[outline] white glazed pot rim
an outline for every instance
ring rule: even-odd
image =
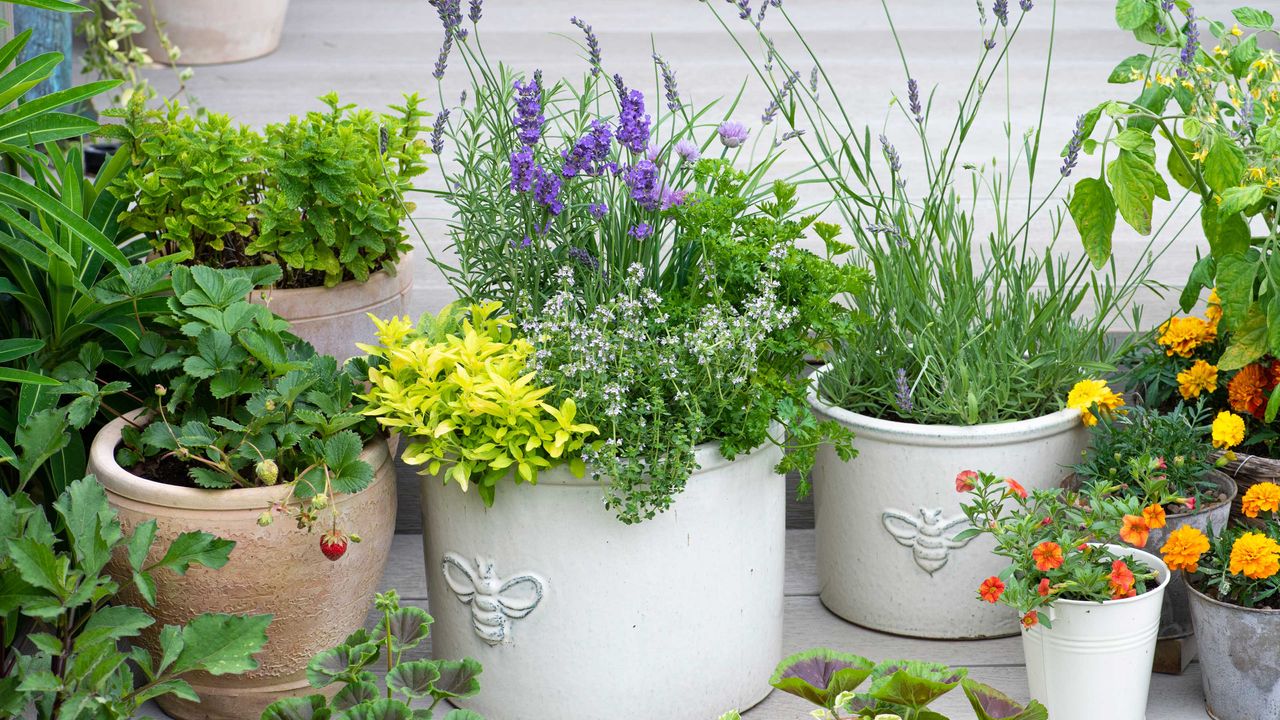
[[[1124,545],[1104,543],[1092,543],[1096,545],[1103,545],[1109,548],[1115,554],[1121,556],[1136,556],[1140,560],[1157,571],[1158,575],[1161,579],[1157,586],[1149,588],[1145,593],[1128,598],[1116,599],[1099,602],[1093,601],[1062,599],[1055,600],[1051,606],[1058,605],[1081,607],[1113,607],[1145,601],[1158,591],[1164,589],[1171,582],[1173,575],[1164,562],[1157,556],[1143,550]]]
[[[1231,603],[1222,601],[1210,596],[1196,588],[1194,584],[1188,581],[1185,584],[1197,598],[1209,604],[1221,607],[1230,611],[1257,615],[1267,617],[1274,619],[1280,618],[1280,609],[1268,608],[1249,608]]]
[[[883,440],[899,441],[918,446],[975,447],[1002,445],[1017,442],[1027,442],[1056,435],[1081,425],[1081,416],[1078,410],[1068,408],[1039,417],[1024,420],[963,426],[908,423],[881,419],[856,413],[828,403],[818,395],[818,386],[825,367],[814,371],[808,393],[809,403],[817,411],[854,429],[859,434]]]
[[[115,459],[115,452],[121,441],[122,428],[129,422],[144,422],[145,409],[138,409],[112,421],[102,428],[93,439],[89,454],[89,467],[100,469],[95,476],[105,489],[122,497],[159,506],[195,510],[234,510],[261,509],[286,498],[290,492],[287,485],[247,488],[215,489],[193,488],[158,482],[136,475],[120,466]],[[360,457],[376,469],[389,460],[390,453],[386,442],[379,436],[365,446]]]

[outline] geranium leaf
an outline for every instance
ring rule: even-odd
[[[830,708],[830,704],[842,693],[853,690],[869,676],[875,666],[870,660],[861,656],[833,651],[828,649],[814,649],[791,655],[780,662],[770,680],[773,687],[805,699],[821,707]]]

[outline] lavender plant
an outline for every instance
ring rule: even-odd
[[[1040,112],[1037,126],[1020,135],[1005,122],[1006,154],[1002,161],[969,162],[964,143],[983,126],[982,103],[998,73],[1010,77],[1008,49],[1034,5],[1029,0],[1012,7],[1010,3],[979,4],[983,22],[974,46],[979,60],[955,113],[941,127],[932,100],[899,44],[906,94],[889,105],[902,121],[876,131],[853,120],[835,82],[782,6],[755,30],[764,59],[733,36],[773,99],[765,115],[778,115],[774,130],[810,156],[811,172],[830,188],[833,208],[855,232],[855,261],[867,263],[877,279],[854,296],[854,304],[869,320],[832,352],[819,389],[825,400],[863,414],[908,422],[970,425],[1035,417],[1054,410],[1082,373],[1110,368],[1116,355],[1105,334],[1125,317],[1124,308],[1146,281],[1147,272],[1158,250],[1149,242],[1138,265],[1125,277],[1112,264],[1095,273],[1084,257],[1069,257],[1054,250],[1065,214],[1054,198],[1070,169],[1044,182],[1040,175],[1044,88],[1038,100]],[[909,177],[902,158],[905,138],[924,156],[918,177]],[[730,7],[707,3],[727,32],[740,29]],[[1045,61],[1044,89],[1049,87],[1053,45]],[[887,2],[881,2],[896,39],[898,34]],[[802,47],[799,57],[780,50],[785,47]],[[1054,2],[1036,11],[1057,14]],[[909,136],[889,128],[909,127]],[[809,84],[795,81],[808,71]]]

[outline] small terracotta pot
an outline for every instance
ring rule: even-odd
[[[355,343],[373,343],[376,329],[367,314],[384,318],[405,313],[412,286],[412,252],[402,256],[395,275],[384,272],[373,273],[366,282],[345,281],[331,288],[322,287],[255,291],[250,299],[254,302],[267,305],[272,312],[291,323],[291,332],[311,343],[320,354],[333,355],[340,363],[360,353]]]
[[[280,42],[289,0],[142,0],[138,16],[148,28],[134,39],[156,62],[168,64],[168,59],[154,26],[158,23],[162,26],[171,43],[181,50],[178,65],[200,65],[236,62],[267,55],[275,50]]]
[[[127,534],[144,521],[156,519],[158,526],[152,561],[183,531],[205,531],[237,543],[226,566],[216,570],[194,565],[185,576],[157,572],[157,606],[147,610],[158,620],[140,641],[154,650],[157,630],[167,624],[183,623],[202,613],[272,614],[266,647],[256,657],[261,667],[241,675],[212,676],[200,672],[185,677],[202,699],[198,704],[167,697],[158,701],[167,714],[181,720],[258,718],[266,706],[280,698],[312,692],[304,673],[311,656],[339,644],[353,631],[362,627],[382,578],[394,532],[396,501],[394,465],[385,439],[379,438],[367,444],[361,457],[375,468],[373,484],[358,494],[336,497],[344,527],[362,536],[338,562],[329,561],[319,550],[319,532],[304,532],[286,518],[261,528],[256,519],[274,501],[285,499],[287,487],[210,490],[176,486],[141,478],[120,467],[114,458],[126,420],[117,419],[99,431],[91,446],[88,471],[98,477]],[[119,554],[107,568],[123,583],[131,577],[126,556]],[[146,607],[135,593],[126,591],[121,596],[125,603]]]

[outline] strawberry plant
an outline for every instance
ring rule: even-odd
[[[433,711],[441,701],[469,698],[479,693],[480,663],[472,659],[456,660],[407,659],[427,638],[432,618],[421,608],[400,606],[396,591],[376,595],[375,609],[383,615],[373,632],[361,628],[341,644],[312,658],[307,669],[308,682],[318,690],[339,682],[343,686],[334,694],[318,694],[281,700],[268,707],[262,716],[262,720],[327,720],[331,718],[359,718],[363,720],[431,720]],[[443,720],[484,720],[476,712],[453,708],[443,716]],[[386,665],[385,688],[380,690],[370,669],[381,660]]]

